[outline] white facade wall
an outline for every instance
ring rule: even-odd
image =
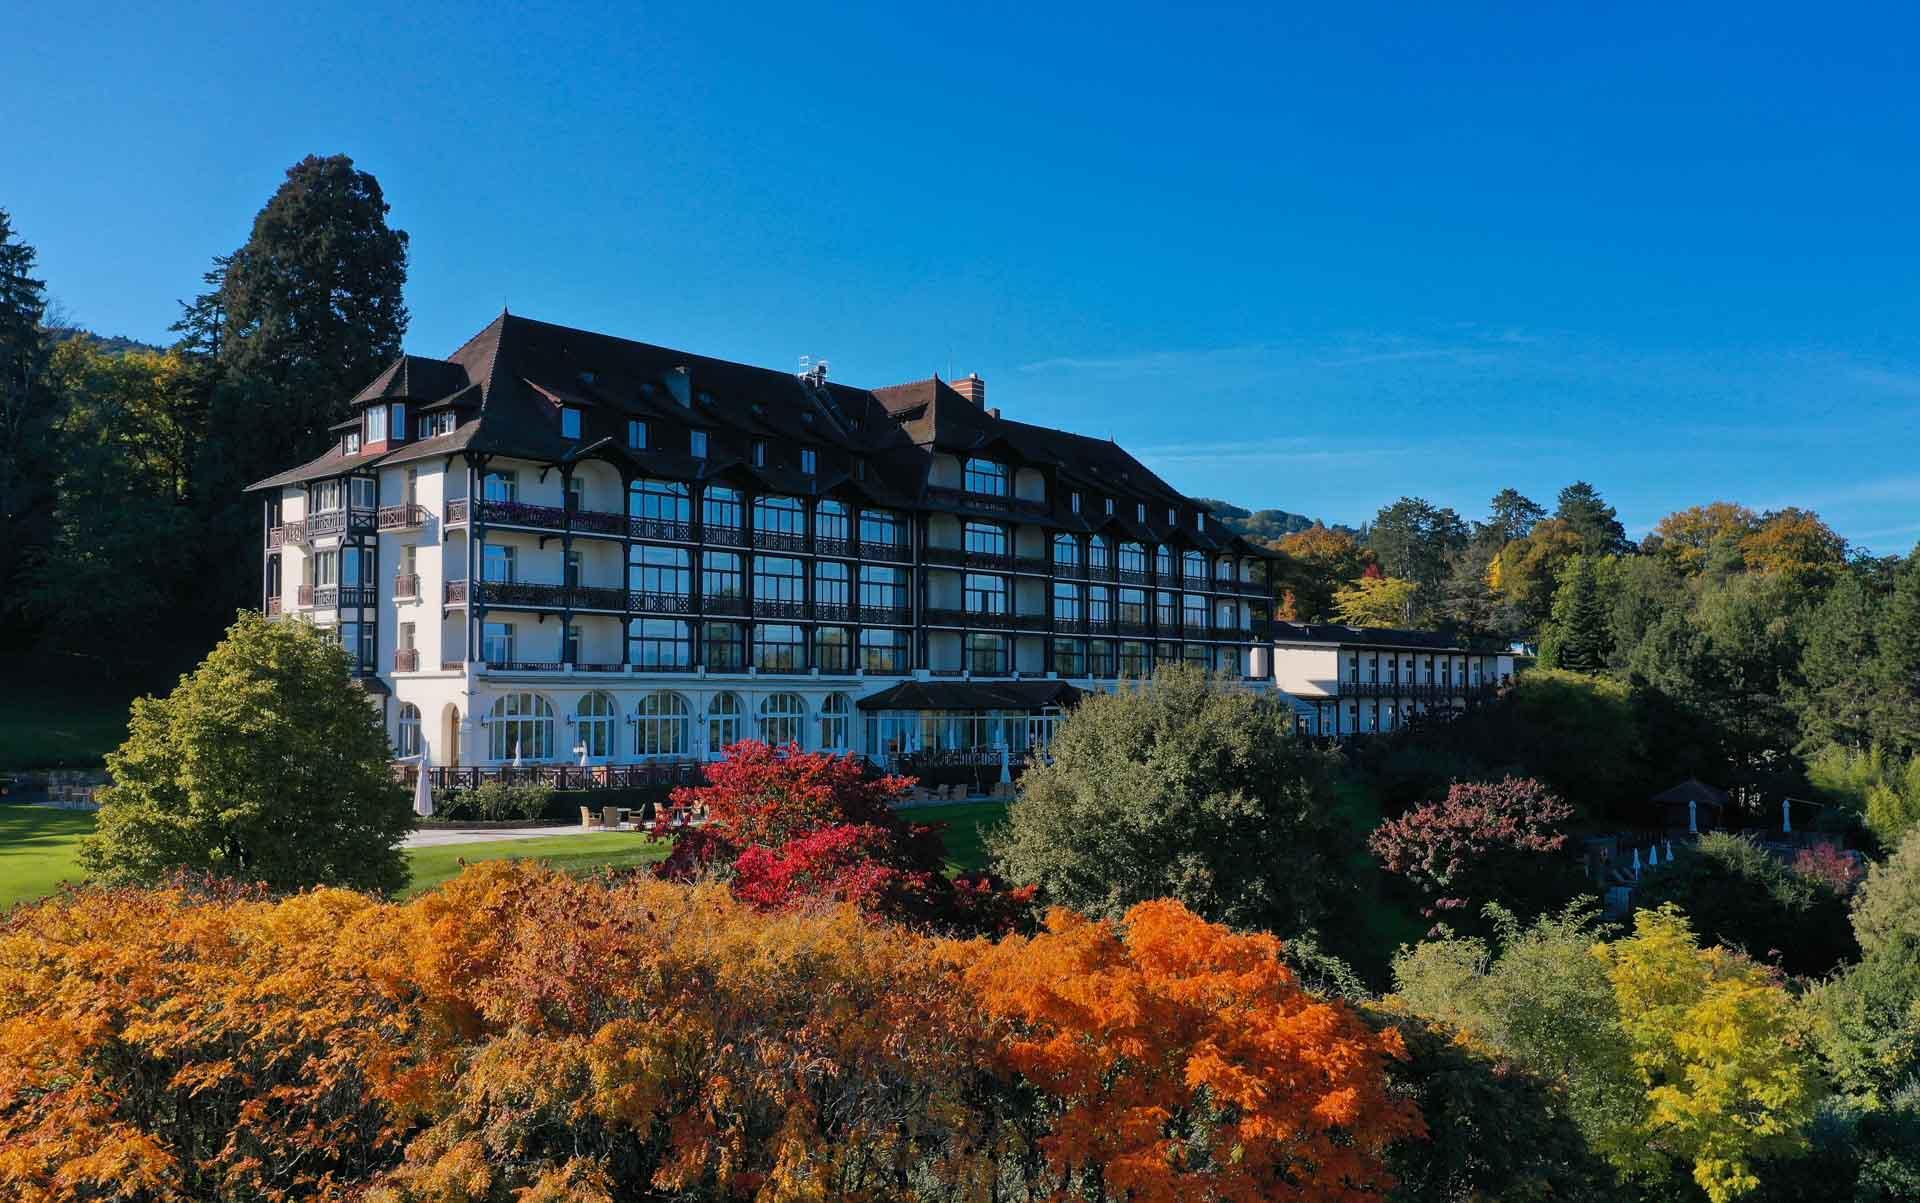
[[[929,631],[930,669],[895,675],[683,671],[666,673],[625,668],[510,671],[481,664],[476,623],[473,649],[466,647],[467,609],[446,605],[448,583],[483,578],[482,557],[469,557],[469,527],[445,525],[448,503],[477,495],[481,487],[464,462],[430,458],[376,469],[378,506],[404,505],[412,472],[412,502],[425,510],[421,526],[374,531],[376,559],[370,584],[376,589],[374,674],[392,693],[381,702],[389,737],[399,746],[402,715],[414,711],[430,765],[489,766],[504,762],[492,756],[490,714],[499,698],[528,692],[545,700],[554,718],[554,761],[573,762],[581,702],[595,692],[612,698],[617,713],[609,762],[637,760],[635,716],[643,700],[663,691],[684,701],[689,719],[688,756],[716,756],[708,714],[725,694],[740,703],[739,737],[761,737],[760,708],[773,695],[797,695],[802,702],[801,744],[808,749],[866,751],[866,719],[856,702],[908,679],[961,669],[966,661],[958,632]],[[484,543],[515,548],[515,580],[559,584],[566,578],[562,539],[489,524]],[[303,609],[296,604],[299,584],[312,582],[313,551],[341,547],[341,536],[329,536],[304,546],[289,542],[280,546],[282,611],[330,627],[351,613]],[[496,606],[485,617],[515,624],[516,661],[560,661],[563,631],[558,617]],[[623,547],[618,540],[577,535],[581,585],[625,590],[628,581]],[[614,614],[576,613],[581,664],[618,665],[624,658],[621,622]],[[626,511],[625,483],[610,466],[587,462],[577,471],[584,510],[619,513]],[[516,501],[558,508],[566,504],[562,474],[527,463],[508,464],[515,472]],[[963,570],[930,567],[928,605],[961,609]],[[1044,637],[1011,637],[1012,667],[1030,679],[1043,676]],[[1012,603],[1019,613],[1045,613],[1049,585],[1039,578],[1014,577]],[[1049,553],[1044,531],[1016,523],[1010,529],[1018,554],[1043,558]],[[823,707],[834,696],[847,701],[845,738],[826,742]],[[281,489],[282,524],[307,520],[305,487]],[[932,515],[936,545],[960,547],[960,523],[947,514]],[[934,458],[934,484],[961,485],[960,460],[943,454]],[[395,671],[402,625],[411,623],[417,670]],[[418,584],[414,596],[398,597],[395,585],[408,546]],[[1210,597],[1214,615],[1251,616],[1251,601]],[[1267,648],[1255,647],[1245,671],[1264,680],[1269,672]],[[1116,688],[1115,681],[1063,676],[1083,692]],[[1044,492],[1033,473],[1019,494]]]

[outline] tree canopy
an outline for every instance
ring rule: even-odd
[[[1117,918],[1137,902],[1172,897],[1212,921],[1294,935],[1323,921],[1340,887],[1326,860],[1336,838],[1326,759],[1296,735],[1294,715],[1285,702],[1211,679],[1195,667],[1178,665],[1161,669],[1147,685],[1087,697],[1059,727],[1049,747],[1049,759],[1026,772],[1004,828],[990,839],[996,867],[1010,882],[1037,887],[1042,900],[1100,918]]]
[[[391,891],[406,884],[406,867],[397,845],[414,821],[405,792],[389,775],[391,751],[377,708],[349,677],[347,653],[323,632],[304,622],[271,622],[257,614],[243,614],[200,666],[166,697],[136,700],[125,743],[107,758],[112,783],[102,791],[97,831],[82,842],[81,862],[93,879],[116,883],[153,883],[180,869],[203,871],[281,891],[328,884]]]

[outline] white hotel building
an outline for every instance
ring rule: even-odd
[[[1001,418],[977,377],[866,390],[827,381],[824,367],[796,376],[503,314],[445,360],[405,355],[358,394],[332,448],[314,461],[256,483],[267,518],[262,598],[269,614],[301,617],[337,632],[364,687],[380,701],[397,753],[445,766],[591,762],[610,765],[707,758],[738,737],[865,753],[883,761],[900,752],[1023,753],[1082,691],[1112,688],[1166,660],[1192,661],[1264,689],[1272,680],[1267,552],[1222,528],[1115,444]]]
[[[1342,737],[1390,732],[1419,716],[1449,716],[1492,697],[1513,679],[1516,658],[1503,646],[1429,632],[1280,621],[1272,624],[1273,681],[1294,704],[1303,731],[1317,736]]]

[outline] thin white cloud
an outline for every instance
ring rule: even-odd
[[[1189,372],[1203,367],[1238,361],[1257,360],[1279,350],[1270,344],[1253,344],[1241,346],[1205,349],[1165,349],[1110,356],[1056,356],[1022,365],[1017,369],[1024,373],[1075,372],[1114,374],[1165,374]]]
[[[1314,366],[1325,368],[1341,368],[1394,362],[1441,359],[1462,362],[1492,358],[1486,355],[1460,349],[1448,348],[1419,349],[1361,354],[1334,360],[1321,359],[1314,362]]]

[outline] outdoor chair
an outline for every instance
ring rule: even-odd
[[[581,824],[582,828],[593,828],[602,826],[602,820],[590,807],[583,805],[580,808]]]
[[[610,830],[618,830],[621,826],[618,807],[614,806],[604,806],[603,811],[603,819],[602,826]]]

